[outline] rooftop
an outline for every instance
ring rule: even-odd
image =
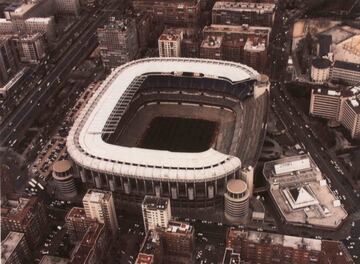
[[[72,165],[72,162],[68,160],[60,160],[62,161],[57,161],[54,163],[52,168],[54,172],[58,173],[62,173],[67,171],[71,169]]]
[[[154,196],[145,196],[145,197],[142,204],[148,208],[146,209],[154,210],[161,209],[165,210],[170,202],[171,201],[167,198],[158,197]]]
[[[252,36],[247,39],[244,49],[245,50],[249,52],[261,52],[266,50],[266,38],[262,37]]]
[[[309,155],[305,154],[298,156],[290,157],[265,163],[263,171],[265,177],[270,185],[270,193],[274,200],[278,209],[286,220],[288,222],[297,225],[314,226],[327,229],[337,229],[347,216],[347,212],[340,203],[336,196],[327,185],[319,169]]]
[[[241,262],[240,254],[233,252],[235,251],[231,248],[226,248],[224,255],[223,261],[222,264],[240,264]]]
[[[242,180],[236,179],[232,179],[227,182],[227,190],[232,193],[243,193],[247,190],[247,186],[245,182]]]
[[[31,219],[30,215],[34,215],[34,210],[33,208],[37,205],[38,201],[38,198],[34,197],[30,198],[19,198],[19,200],[18,201],[14,200],[9,200],[5,203],[2,204],[1,211],[1,217],[5,219],[5,217],[13,221],[15,221],[23,225],[26,225],[29,219]]]
[[[176,233],[192,233],[194,229],[193,228],[192,226],[186,223],[182,222],[171,221],[168,223],[168,227],[165,230],[165,232]]]
[[[101,190],[97,189],[88,189],[88,190],[83,198],[83,200],[88,200],[89,202],[96,203],[101,203],[104,201],[109,201],[112,196],[112,192],[110,191]]]
[[[67,214],[65,218],[66,219],[72,219],[72,220],[76,219],[80,219],[82,220],[86,218],[86,214],[84,209],[80,207],[72,207]]]
[[[164,32],[160,35],[159,40],[162,41],[181,41],[182,37],[182,31],[174,28],[168,28],[163,31]]]
[[[74,264],[81,264],[86,263],[86,262],[94,247],[95,247],[102,232],[104,232],[104,224],[98,223],[99,222],[95,222],[91,223],[84,236],[79,245],[75,248],[71,259],[71,263]]]
[[[341,61],[335,61],[334,66],[334,68],[340,68],[346,70],[360,72],[360,64],[353,63],[349,62]]]
[[[139,88],[129,85],[136,79],[151,73],[152,74],[184,72],[201,73],[206,77],[222,80],[233,84],[238,83],[256,81],[260,77],[259,73],[247,66],[238,63],[223,61],[187,58],[148,58],[127,63],[114,70],[102,84],[81,112],[70,131],[67,142],[67,149],[72,159],[77,163],[89,169],[117,175],[124,174],[130,177],[138,177],[164,179],[171,181],[181,178],[185,181],[200,181],[205,178],[210,179],[221,177],[228,171],[233,171],[240,167],[241,163],[239,158],[226,154],[221,153],[211,148],[206,151],[196,153],[176,152],[119,146],[106,143],[103,139],[103,133],[113,133],[105,130],[107,122],[117,105],[121,106],[129,104],[129,96]]]
[[[65,264],[69,263],[70,260],[68,259],[55,256],[54,256],[47,255],[43,256],[39,264]]]
[[[251,12],[266,13],[270,13],[274,12],[275,6],[275,4],[269,3],[259,3],[239,2],[223,2],[219,1],[214,4],[213,10],[223,10],[240,11]]]
[[[316,68],[321,69],[325,69],[330,67],[331,65],[331,61],[327,59],[323,58],[315,58],[312,62],[312,66],[314,66]]]
[[[208,36],[202,41],[201,46],[203,48],[207,48],[220,49],[223,43],[224,36]]]
[[[140,250],[140,253],[144,253],[143,254],[155,256],[157,251],[158,251],[161,244],[159,235],[156,231],[150,230],[147,234],[144,240]]]
[[[139,253],[137,259],[135,263],[138,264],[150,264],[154,263],[154,255],[151,254]]]
[[[317,239],[306,238],[300,237],[290,236],[279,234],[262,232],[254,231],[245,231],[233,228],[230,228],[228,232],[228,240],[232,239],[236,239],[237,237],[241,237],[250,241],[257,244],[263,243],[266,244],[278,245],[295,249],[306,249],[310,251],[322,251],[322,241]]]
[[[24,235],[23,233],[14,232],[10,232],[6,237],[1,243],[1,263],[4,263],[9,259],[13,252],[16,248],[21,240],[23,239]]]

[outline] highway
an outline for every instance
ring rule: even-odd
[[[347,179],[336,170],[331,162],[332,160],[326,149],[321,144],[317,138],[313,135],[311,127],[306,123],[298,109],[295,108],[290,99],[279,89],[279,85],[274,85],[271,90],[272,96],[274,99],[275,109],[280,115],[283,122],[284,122],[292,136],[305,146],[307,152],[309,152],[311,156],[319,167],[323,174],[329,179],[328,182],[331,182],[332,190],[337,189],[339,193],[338,196],[342,196],[345,195],[346,199],[342,201],[349,213],[353,212],[356,210],[360,209],[360,199],[355,195],[351,186],[347,181]]]
[[[96,30],[101,24],[105,22],[108,17],[112,13],[102,12],[97,16],[93,16],[88,19],[92,22],[84,32],[83,31],[73,43],[69,49],[65,51],[63,55],[53,68],[49,72],[34,92],[25,99],[20,106],[14,110],[8,118],[2,124],[0,128],[0,146],[9,146],[16,140],[21,139],[26,130],[41,113],[42,108],[59,90],[61,82],[65,81],[72,68],[88,56],[97,46],[96,34]],[[106,7],[106,9],[116,10],[116,8],[121,2],[109,2]]]

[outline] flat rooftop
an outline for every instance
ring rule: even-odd
[[[228,237],[227,235],[228,240],[232,239],[236,239],[238,237],[246,238],[249,241],[258,244],[262,243],[281,246],[288,247],[295,249],[303,249],[317,251],[322,251],[322,241],[317,239],[306,238],[300,237],[290,236],[279,234],[263,232],[253,231],[246,231],[234,228],[230,228],[228,232]]]
[[[270,185],[270,193],[278,209],[287,222],[296,225],[302,225],[327,229],[337,229],[348,215],[338,199],[328,186],[319,169],[309,155],[306,154],[298,156],[290,157],[265,163],[263,171],[265,177]],[[275,173],[277,165],[283,167],[277,167],[280,174]],[[300,161],[307,161],[306,163]]]
[[[71,261],[68,259],[55,256],[46,255],[44,256],[43,256],[39,264],[67,264]]]
[[[93,203],[100,203],[104,201],[108,201],[111,197],[112,196],[112,192],[110,191],[101,190],[97,189],[88,189],[86,193],[83,198],[83,200],[86,199]]]
[[[1,263],[4,263],[9,259],[13,252],[16,248],[21,240],[23,239],[24,235],[23,233],[14,232],[10,232],[6,237],[1,243]]]
[[[145,196],[145,197],[142,204],[148,208],[146,209],[155,210],[159,209],[161,210],[165,210],[170,202],[171,201],[167,198],[158,197],[154,196]]]
[[[213,11],[215,10],[219,10],[219,11],[223,10],[227,10],[241,12],[255,12],[263,14],[266,13],[273,13],[275,8],[275,4],[269,3],[259,3],[239,2],[223,2],[219,1],[214,4]]]
[[[192,228],[194,227],[188,224],[183,222],[171,221],[168,224],[168,228],[165,229],[165,232],[175,233],[179,233],[188,234],[192,233],[194,229]]]

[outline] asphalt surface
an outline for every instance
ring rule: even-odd
[[[332,159],[320,142],[313,133],[311,128],[311,124],[306,123],[300,111],[294,107],[289,97],[287,99],[281,90],[279,85],[273,85],[271,92],[274,99],[275,97],[275,108],[279,113],[289,132],[301,143],[305,146],[306,150],[311,156],[319,167],[323,174],[331,181],[332,189],[336,188],[341,196],[345,195],[347,199],[342,201],[345,205],[345,207],[350,213],[360,209],[359,202],[360,204],[360,199],[355,194],[351,186],[344,177],[336,170],[331,162]]]
[[[19,107],[15,109],[7,119],[2,124],[0,130],[0,146],[7,146],[14,144],[14,140],[20,140],[26,130],[41,113],[41,107],[45,104],[58,92],[61,82],[65,81],[72,68],[78,64],[81,60],[86,58],[89,53],[95,49],[97,45],[96,34],[96,29],[103,23],[104,23],[111,13],[110,13],[105,10],[115,10],[120,3],[121,2],[109,2],[105,8],[98,15],[94,13],[89,19],[91,22],[85,31],[83,31],[67,50],[65,50],[63,55],[53,68],[48,73],[35,91],[25,99]]]

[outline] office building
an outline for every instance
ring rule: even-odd
[[[183,33],[181,29],[167,28],[169,29],[165,29],[161,35],[158,40],[159,56],[160,57],[181,57],[181,45],[183,37]]]
[[[209,59],[224,60],[223,55],[224,57],[223,50],[223,36],[207,36],[202,42],[200,48],[200,57],[203,58]]]
[[[58,12],[60,13],[67,14],[72,14],[76,16],[78,16],[80,13],[80,0],[54,0],[54,3]]]
[[[335,241],[321,240],[309,238],[290,236],[278,234],[253,231],[245,231],[234,228],[230,228],[227,233],[226,242],[227,249],[231,249],[232,253],[236,253],[240,254],[241,260],[246,262],[262,264],[275,263],[305,263],[334,264],[343,263],[341,264],[353,263],[347,251],[339,241]]]
[[[201,12],[200,5],[201,0],[172,0],[168,1],[162,0],[136,0],[132,2],[135,10],[147,11],[154,14],[159,21],[167,25],[176,26],[194,26],[199,23],[200,13]]]
[[[91,223],[98,220],[87,217],[84,209],[79,207],[72,207],[65,217],[65,223],[70,240],[74,243],[77,241],[81,240],[84,236]]]
[[[266,69],[267,59],[267,47],[266,40],[265,38],[255,37],[248,37],[245,44],[244,49],[244,58],[243,63],[263,73]]]
[[[0,18],[0,34],[12,34],[16,31],[13,22],[4,18]]]
[[[114,236],[117,232],[118,228],[118,224],[116,214],[115,207],[113,199],[112,192],[92,189],[89,189],[85,195],[83,199],[83,203],[85,211],[86,216],[92,219],[95,219],[101,223],[105,224],[106,226],[111,232]]]
[[[332,69],[331,78],[332,81],[341,81],[351,85],[355,85],[359,83],[360,83],[360,64],[356,63],[352,63],[343,61],[335,61],[335,62]]]
[[[2,35],[4,36],[0,36],[0,86],[4,85],[16,74],[17,70],[17,65],[15,56],[15,51],[12,44],[11,40],[11,36]]]
[[[40,33],[34,33],[36,34],[28,35],[21,35],[17,38],[15,39],[19,55],[20,61],[24,63],[37,63],[46,56],[46,47],[44,37],[44,35]]]
[[[54,17],[52,16],[50,17],[39,17],[29,18],[25,20],[25,27],[18,28],[18,30],[22,33],[27,34],[40,33],[44,33],[44,35],[48,41],[54,41],[56,38]]]
[[[72,168],[72,162],[68,160],[60,160],[62,161],[57,161],[53,163],[52,170],[52,175],[59,195],[60,195],[66,199],[67,198],[71,198],[76,196],[77,195],[77,191],[75,185]]]
[[[170,199],[166,198],[151,196],[145,196],[142,205],[142,211],[145,231],[153,230],[159,227],[167,228],[169,222],[171,218],[171,210]]]
[[[153,230],[149,230],[149,232],[147,232],[142,244],[140,248],[140,250],[135,263],[138,264],[152,264],[163,263],[163,244],[157,231]]]
[[[195,233],[194,229],[191,225],[182,222],[170,221],[167,228],[158,228],[157,230],[161,239],[163,243],[163,254],[164,263],[185,264],[192,263],[193,259],[193,255],[195,248]]]
[[[337,197],[328,186],[326,181],[323,177],[321,171],[309,155],[305,154],[298,156],[294,156],[272,161],[266,162],[263,169],[263,174],[270,187],[269,191],[270,195],[284,222],[297,226],[303,226],[331,230],[335,230],[339,228],[348,215],[344,208]]]
[[[25,233],[25,238],[30,248],[32,249],[40,243],[47,233],[48,228],[47,213],[46,215],[44,204],[36,197],[32,197],[30,198],[19,198],[19,200],[8,200],[2,203],[1,208],[1,227],[2,235],[6,235],[10,231]]]
[[[4,264],[27,264],[32,262],[30,250],[29,249],[23,233],[14,232],[10,232],[2,242],[1,240],[1,263]]]
[[[105,257],[108,253],[110,240],[108,236],[107,227],[106,229],[105,225],[97,222],[90,223],[90,225],[81,241],[76,245],[70,257],[70,264],[82,264],[99,263],[103,263]]]
[[[212,25],[204,27],[203,32],[204,38],[211,36],[223,36],[223,59],[231,61],[240,62],[248,65],[261,72],[265,71],[265,67],[267,60],[267,51],[271,29],[267,27],[259,27],[244,25],[239,26],[229,25],[220,25],[212,24]]]
[[[248,215],[249,207],[249,191],[247,188],[247,183],[242,180],[237,179],[233,179],[227,182],[227,191],[224,195],[225,205],[225,216],[229,221],[236,222],[240,221]]]
[[[124,19],[118,20],[112,17],[109,22],[103,27],[98,29],[97,32],[99,43],[101,57],[104,65],[108,69],[115,68],[136,58],[138,51],[138,36],[136,28],[136,24],[134,19]]]
[[[311,70],[311,78],[313,82],[318,83],[323,83],[329,80],[330,77],[331,61],[327,59],[323,58],[317,58],[312,61]]]
[[[273,23],[274,18],[275,4],[261,3],[235,2],[223,2],[219,1],[214,4],[212,11],[212,24],[235,25],[241,25],[246,24],[252,26],[260,26],[271,27]]]
[[[309,111],[310,115],[337,121],[339,121],[341,114],[343,101],[344,101],[346,97],[342,95],[342,91],[338,90],[323,88],[316,88],[311,91],[310,109]]]
[[[162,29],[162,27],[160,23],[159,25],[156,21],[154,14],[146,11],[140,11],[135,14],[136,27],[137,31],[137,36],[139,49],[146,49],[150,43],[154,42],[158,37]]]
[[[360,98],[359,96],[355,96],[346,100],[343,106],[343,110],[341,123],[342,123],[344,127],[348,129],[352,138],[360,138]]]

